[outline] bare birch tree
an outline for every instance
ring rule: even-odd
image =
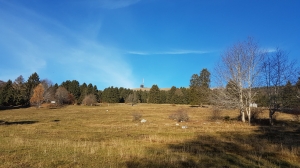
[[[265,59],[262,65],[262,71],[263,75],[264,83],[267,89],[268,101],[269,116],[270,124],[273,125],[273,115],[274,115],[276,111],[282,111],[283,109],[282,110],[283,105],[281,100],[282,96],[281,97],[283,86],[289,81],[293,83],[294,83],[297,78],[297,69],[295,66],[295,61],[294,61],[289,62],[287,53],[277,48],[278,49],[274,52],[269,54],[268,55]]]
[[[249,37],[246,41],[237,43],[232,46],[225,51],[221,56],[221,60],[215,69],[216,73],[216,77],[218,86],[217,93],[215,97],[218,99],[218,103],[225,105],[229,105],[234,108],[238,108],[241,116],[241,120],[245,123],[245,111],[248,116],[249,122],[251,118],[251,113],[250,102],[251,104],[255,95],[252,88],[257,84],[259,72],[259,64],[265,54],[265,52],[259,48],[257,43],[253,39]],[[228,92],[228,88],[225,90],[225,86],[230,84],[230,92]]]
[[[245,95],[244,93],[247,114],[249,123],[250,125],[251,119],[251,104],[254,103],[254,98],[257,93],[253,90],[253,88],[260,85],[259,81],[259,77],[261,70],[261,66],[260,66],[264,59],[267,53],[266,51],[259,48],[258,44],[253,41],[253,39],[249,39],[245,47],[246,51],[245,68]]]

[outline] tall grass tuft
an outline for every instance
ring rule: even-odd
[[[142,117],[142,114],[137,112],[136,112],[132,113],[132,115],[133,119],[131,120],[136,121],[141,121]]]

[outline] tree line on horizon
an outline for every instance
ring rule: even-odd
[[[200,101],[204,103],[208,102],[207,96],[201,96],[201,92],[209,90],[210,74],[207,69],[203,69],[200,75],[194,74],[191,80],[191,89],[182,87],[178,88],[174,86],[169,89],[171,90],[160,90],[157,85],[153,85],[149,91],[143,90],[134,90],[122,87],[109,87],[102,90],[98,90],[96,85],[83,83],[82,85],[76,80],[66,80],[59,85],[57,84],[53,84],[50,80],[46,79],[40,80],[39,75],[35,72],[25,81],[22,75],[18,76],[14,81],[10,80],[6,82],[0,80],[0,106],[25,106],[36,105],[38,106],[43,103],[49,103],[52,101],[56,101],[59,105],[68,104],[84,104],[89,105],[97,103],[129,103],[134,104],[138,103],[177,104],[200,104]],[[206,73],[206,80],[205,88],[200,91],[197,85],[200,85],[198,77],[203,77],[204,73]]]
[[[21,74],[13,83],[10,79],[6,82],[0,81],[0,106],[20,106],[39,105],[42,103],[48,103],[55,100],[59,105],[68,104],[80,104],[91,105],[97,103],[129,103],[133,104],[140,103],[171,104],[187,104],[199,106],[206,105],[213,105],[219,108],[228,108],[239,109],[242,121],[244,122],[247,116],[250,124],[251,112],[251,104],[255,103],[259,106],[268,108],[271,124],[272,122],[272,117],[276,111],[286,111],[290,112],[296,109],[300,109],[300,72],[295,60],[289,61],[287,53],[278,48],[275,52],[269,52],[259,47],[257,43],[251,38],[237,43],[230,47],[222,54],[213,74],[215,78],[216,88],[210,88],[211,74],[206,68],[202,69],[199,74],[192,74],[189,88],[182,87],[178,88],[174,86],[167,90],[160,90],[158,86],[154,84],[149,91],[143,90],[133,90],[121,87],[109,87],[102,90],[98,90],[96,85],[83,83],[82,85],[76,80],[66,80],[59,85],[55,84],[53,85],[51,81],[46,79],[40,80],[38,74],[35,72],[25,81]]]

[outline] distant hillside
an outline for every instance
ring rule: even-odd
[[[133,88],[130,90],[139,91],[139,90],[146,91],[150,91],[151,88]],[[160,90],[164,90],[167,91],[171,89],[172,88],[160,88]]]

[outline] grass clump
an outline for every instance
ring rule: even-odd
[[[135,112],[132,114],[133,120],[131,121],[141,121],[142,115],[141,113]]]
[[[224,121],[229,121],[230,120],[230,116],[224,116]]]
[[[181,122],[188,121],[189,119],[189,117],[186,111],[182,109],[177,110],[174,114],[173,112],[169,117],[170,119],[175,120],[179,122]]]

